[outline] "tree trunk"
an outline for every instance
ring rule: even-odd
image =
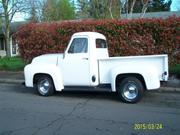
[[[8,2],[10,1],[3,0],[2,3],[4,10],[4,14],[5,20],[4,29],[3,34],[4,32],[5,41],[6,55],[7,56],[11,56],[10,40],[10,27],[11,19],[9,18],[10,16],[8,10]]]
[[[133,0],[131,4],[130,13],[129,19],[132,19],[132,17],[134,6],[136,2],[136,0]]]
[[[114,18],[112,12],[112,0],[110,0],[109,7],[109,12],[112,20]]]
[[[147,0],[144,4],[143,0],[141,1],[143,5],[142,11],[140,17],[141,18],[143,18],[145,14],[148,7],[149,1],[151,0]]]
[[[5,26],[5,40],[6,52],[6,56],[10,57],[11,56],[11,52],[10,41],[10,24],[9,24]]]

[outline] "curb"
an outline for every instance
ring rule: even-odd
[[[159,92],[180,92],[180,88],[176,87],[161,87],[156,91]],[[0,83],[8,83],[19,84],[23,84],[25,81],[22,79],[16,79],[18,80],[12,79],[0,79]]]
[[[17,79],[18,80],[13,79],[0,79],[0,83],[10,83],[17,84],[21,84],[25,81],[22,79],[23,80]]]
[[[180,92],[180,88],[176,87],[161,87],[157,90],[159,90],[159,92]]]

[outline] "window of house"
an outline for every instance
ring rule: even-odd
[[[107,44],[106,40],[102,39],[96,39],[96,48],[107,48]]]
[[[73,39],[73,40],[70,47],[68,51],[68,53],[87,53],[88,49],[88,39],[86,38],[77,38]]]
[[[5,50],[4,43],[4,42],[3,38],[0,38],[0,50]]]

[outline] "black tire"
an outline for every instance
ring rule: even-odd
[[[42,96],[49,96],[53,95],[55,91],[54,86],[53,80],[51,79],[52,78],[46,75],[42,75],[37,81],[37,86],[36,86],[38,94],[40,94]]]
[[[144,91],[144,89],[143,85],[141,81],[135,77],[128,77],[124,79],[120,82],[118,82],[117,87],[117,91],[118,95],[123,102],[130,103],[136,103],[142,99]]]

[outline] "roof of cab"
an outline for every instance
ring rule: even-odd
[[[76,32],[78,33],[74,33],[73,36],[86,36],[91,37],[97,39],[98,38],[102,39],[106,39],[106,38],[103,34],[96,32]]]

